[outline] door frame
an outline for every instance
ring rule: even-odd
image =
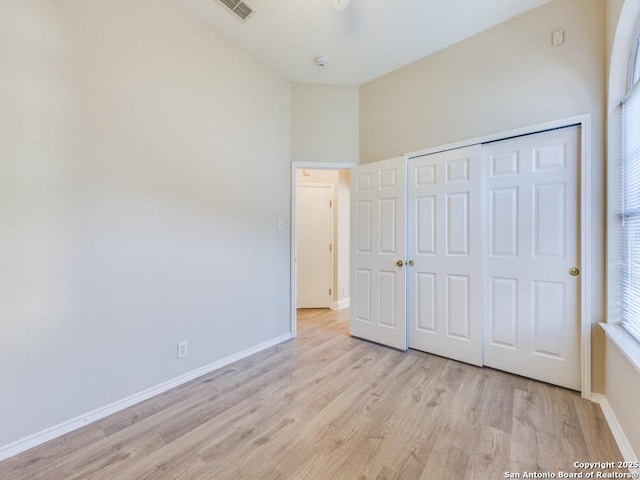
[[[591,289],[591,262],[592,258],[590,237],[591,231],[591,173],[589,168],[592,149],[591,114],[584,114],[512,130],[505,131],[476,138],[430,148],[405,154],[407,160],[426,155],[473,145],[491,142],[570,126],[580,126],[580,149],[579,172],[580,203],[579,216],[580,229],[579,238],[581,280],[580,291],[581,345],[581,397],[591,400],[591,349],[592,309],[588,300]],[[486,226],[483,225],[483,239],[486,232]]]
[[[290,219],[290,282],[291,286],[290,291],[290,333],[292,338],[297,336],[297,280],[295,260],[296,258],[296,233],[297,229],[296,220],[296,202],[297,170],[349,170],[357,165],[356,163],[312,162],[291,162],[291,185],[290,200],[291,204]]]

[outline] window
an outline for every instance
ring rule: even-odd
[[[637,35],[630,63],[627,94],[622,104],[622,132],[623,136],[622,161],[621,260],[621,325],[640,342],[640,47],[640,36]]]

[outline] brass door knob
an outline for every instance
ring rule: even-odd
[[[569,269],[569,274],[572,276],[577,276],[580,274],[580,270],[576,267],[573,267]]]
[[[414,264],[415,264],[413,260],[410,260],[407,262],[409,266],[414,266]]]
[[[404,264],[403,260],[398,260],[396,263],[396,264],[398,267],[402,267]]]

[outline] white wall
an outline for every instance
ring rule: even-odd
[[[292,84],[291,128],[291,157],[293,162],[318,162],[357,163],[359,155],[358,134],[358,106],[359,102],[358,87],[345,86]]]
[[[602,252],[604,248],[604,176],[603,161],[605,69],[605,3],[601,0],[555,0],[446,49],[362,86],[360,92],[360,150],[362,163],[394,157],[405,153],[587,113],[592,115],[591,175],[592,181],[592,237],[593,261],[590,267],[593,280],[590,299],[593,315],[593,350],[592,372],[593,388],[601,393],[603,386],[604,339],[596,323],[604,319],[604,264]],[[566,42],[558,47],[551,47],[551,33],[560,28],[564,29]]]
[[[169,0],[4,0],[0,5],[0,379],[0,448],[34,433],[289,332],[289,232],[276,232],[277,219],[289,219],[290,84],[203,26]],[[189,358],[176,360],[176,342],[189,340]]]
[[[291,161],[302,163],[328,163],[357,164],[359,160],[359,88],[352,86],[293,84],[291,99]],[[338,306],[346,305],[349,299],[349,172],[341,172],[337,178],[331,177],[329,183],[333,183],[336,197],[336,224],[334,230],[337,234],[334,275],[335,279],[334,303]],[[299,172],[298,181],[323,182],[328,172],[320,170],[312,170],[312,177],[305,177]]]

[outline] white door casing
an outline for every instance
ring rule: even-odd
[[[333,264],[333,232],[334,214],[333,201],[334,197],[333,184],[299,184],[296,188],[296,213],[297,243],[296,253],[297,283],[297,308],[327,308],[332,306]]]
[[[350,320],[350,333],[355,336],[403,350],[407,349],[405,255],[406,249],[406,162],[403,157],[356,167],[351,172],[351,290],[355,300],[351,302]]]
[[[487,144],[483,146],[483,163],[485,183],[485,220],[487,240],[485,274],[486,289],[485,306],[485,365],[573,389],[581,388],[580,347],[580,277],[569,274],[571,268],[580,268],[579,182],[580,128],[572,127]]]
[[[481,145],[467,147],[414,158],[409,161],[408,199],[408,323],[409,347],[481,366],[483,334],[482,311],[481,184]]]

